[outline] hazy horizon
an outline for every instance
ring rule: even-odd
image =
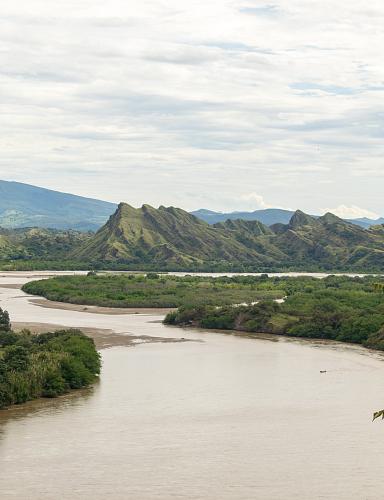
[[[254,210],[250,209],[224,210],[213,210],[209,207],[203,206],[190,210],[187,209],[182,206],[177,206],[177,207],[188,211],[193,212],[201,210],[206,210],[214,212],[223,214],[228,213],[251,213],[258,210],[285,210],[293,212],[299,210],[303,211],[300,207],[292,208],[281,208],[277,207],[261,208],[257,208]],[[143,205],[150,205],[152,204],[146,202],[139,204],[134,205],[128,200],[119,200],[115,201],[107,200],[100,198],[95,198],[91,196],[84,196],[86,198],[112,203],[117,205],[120,203],[125,203],[130,205],[135,208],[139,208]],[[14,182],[43,189],[50,189],[43,186],[38,186],[25,183],[17,181],[5,181],[8,182]],[[83,196],[84,195],[77,195],[74,193],[61,191],[59,190],[53,190],[55,191],[64,194],[79,196]],[[351,219],[359,219],[366,218],[371,220],[375,220],[368,217],[344,217]],[[319,213],[314,212],[309,215],[323,215],[327,212]],[[153,205],[156,209],[165,204]],[[383,217],[379,216],[375,219],[380,219]],[[4,179],[0,179],[0,182],[5,180]]]

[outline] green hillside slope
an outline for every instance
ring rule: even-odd
[[[12,230],[0,229],[0,261],[42,259],[50,260],[61,259],[68,259],[70,254],[91,238],[91,233],[86,233],[69,230],[65,231],[37,228],[29,228]]]
[[[137,209],[122,202],[116,211],[96,234],[34,228],[30,229],[0,230],[0,260],[2,264],[10,262],[14,268],[22,268],[20,263],[38,261],[38,269],[54,264],[56,269],[60,266],[73,269],[79,266],[83,269],[90,267],[116,269],[195,270],[255,271],[264,272],[290,270],[384,272],[384,225],[379,225],[366,230],[330,214],[314,218],[300,211],[294,213],[288,224],[276,224],[269,227],[257,221],[229,220],[212,226],[179,208],[161,206],[158,210],[146,204]]]
[[[145,205],[138,210],[122,202],[116,212],[102,228],[72,255],[76,260],[89,259],[100,262],[125,262],[131,264],[146,264],[161,268],[172,266],[176,268],[190,268],[196,266],[214,266],[225,263],[240,267],[244,265],[261,269],[307,269],[373,270],[377,271],[384,270],[384,232],[381,225],[367,230],[338,218],[330,213],[316,219],[300,211],[295,211],[288,225],[278,224],[268,227],[257,221],[228,220],[211,226],[181,209],[161,207],[158,209]]]
[[[346,222],[330,213],[315,220],[302,212],[297,211],[288,225],[280,225],[270,227],[276,234],[274,244],[285,252],[289,257],[289,261],[293,263],[301,261],[320,265],[325,269],[355,269],[371,267],[377,269],[384,269],[384,238],[380,231],[373,229],[366,230],[351,223]]]
[[[147,205],[137,209],[121,202],[116,212],[86,245],[73,254],[75,259],[90,258],[100,261],[121,260],[139,263],[176,264],[181,266],[195,263],[200,264],[207,262],[251,262],[259,263],[266,262],[270,259],[264,255],[259,255],[256,249],[248,248],[234,239],[230,233],[223,228],[214,228],[181,209],[170,207],[161,207],[157,209]]]

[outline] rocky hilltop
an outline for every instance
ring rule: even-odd
[[[230,220],[212,225],[197,218],[184,210],[172,207],[161,207],[156,209],[148,205],[136,209],[122,202],[117,210],[100,230],[72,253],[72,257],[78,260],[113,261],[126,262],[132,264],[152,264],[161,267],[172,266],[189,268],[194,265],[216,265],[224,263],[251,265],[258,267],[297,268],[301,269],[306,266],[317,266],[323,269],[335,269],[384,270],[384,226],[376,226],[369,229],[365,229],[343,220],[330,213],[318,218],[314,218],[300,211],[295,211],[288,224],[276,224],[269,227],[258,221]]]

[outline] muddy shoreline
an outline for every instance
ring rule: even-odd
[[[168,308],[118,308],[86,305],[82,305],[53,301],[42,298],[30,298],[29,302],[41,307],[64,310],[74,311],[86,313],[97,314],[119,315],[140,314],[146,314],[150,315],[155,314],[160,314],[165,315],[174,309]]]
[[[108,307],[92,305],[67,303],[67,302],[52,301],[48,299],[30,296],[29,302],[40,307],[88,313],[97,314],[119,315],[120,314],[124,315],[133,314],[159,314],[166,315],[176,308],[153,308],[149,307],[141,308],[140,307],[124,308]],[[9,283],[0,285],[1,288],[21,290],[23,285],[16,283],[15,284]]]
[[[175,338],[155,337],[144,335],[135,336],[130,334],[118,333],[111,329],[103,329],[83,327],[78,327],[82,332],[93,339],[98,350],[121,346],[132,347],[139,344],[150,343],[169,343],[190,342],[193,340]],[[28,329],[34,334],[46,333],[58,330],[69,329],[69,327],[57,324],[29,322],[13,322],[12,326],[15,331],[19,332],[24,329]]]

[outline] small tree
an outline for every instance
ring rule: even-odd
[[[11,325],[9,315],[7,311],[3,311],[2,307],[1,309],[0,307],[0,332],[9,332],[11,329]]]

